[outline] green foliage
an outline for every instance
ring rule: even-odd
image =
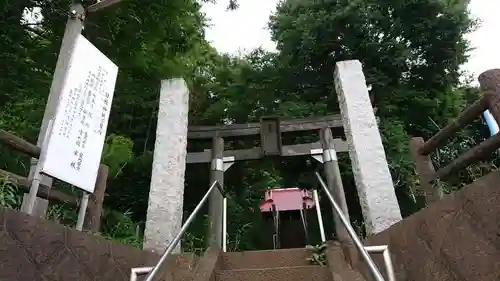
[[[111,178],[115,178],[121,174],[124,167],[126,165],[132,160],[133,154],[133,148],[134,144],[131,139],[123,136],[119,136],[112,134],[107,136],[103,149],[101,160],[101,162],[109,167],[109,174]]]
[[[380,121],[380,128],[399,200],[404,214],[410,214],[422,206],[413,200],[415,187],[414,172],[407,146],[409,136],[429,137],[437,131],[430,119],[443,126],[470,102],[470,95],[458,88],[461,74],[459,68],[467,59],[468,43],[463,36],[474,27],[475,21],[471,19],[465,6],[449,5],[442,1],[422,1],[418,0],[404,1],[368,0],[352,1],[281,1],[276,12],[272,17],[269,26],[279,51],[274,63],[281,82],[272,81],[281,88],[275,93],[284,93],[274,97],[291,109],[303,108],[303,112],[322,114],[339,110],[332,79],[333,70],[337,61],[357,58],[362,62],[373,105],[377,110],[376,114]],[[345,190],[354,190],[346,186]]]
[[[18,209],[21,205],[22,199],[19,195],[18,188],[8,177],[3,177],[5,178],[0,178],[0,206],[2,206],[14,209]]]
[[[206,248],[206,243],[204,238],[206,237],[202,236],[197,236],[192,232],[186,232],[182,240],[182,248],[183,252],[188,252],[193,253],[200,256],[205,252]]]
[[[138,248],[142,248],[143,237],[138,233],[138,229],[139,225],[131,219],[130,214],[126,212],[122,213],[107,209],[104,213],[104,219],[102,222],[101,231],[100,235],[110,240],[116,241],[125,244],[131,245]]]
[[[362,61],[373,104],[380,123],[381,134],[402,211],[405,217],[423,207],[422,197],[407,146],[409,136],[430,137],[478,97],[478,90],[461,84],[458,79],[466,75],[460,71],[460,66],[467,61],[468,43],[464,36],[475,27],[475,21],[468,13],[465,1],[391,0],[281,1],[268,24],[278,49],[276,54],[257,49],[242,57],[218,54],[203,37],[207,21],[200,9],[202,3],[212,1],[178,0],[144,2],[124,1],[112,8],[88,16],[83,34],[120,67],[102,161],[110,167],[106,197],[103,227],[99,235],[138,247],[142,246],[142,230],[147,208],[156,128],[160,79],[183,77],[191,90],[189,122],[194,125],[208,125],[257,121],[264,115],[279,115],[287,118],[324,115],[339,112],[333,81],[333,70],[337,61],[351,59]],[[0,127],[35,143],[50,85],[69,7],[70,0],[0,0],[0,21],[3,31],[0,36]],[[286,186],[308,186],[314,184],[309,174],[321,168],[314,162],[298,157],[292,159],[265,159],[258,162],[236,163],[225,176],[225,184],[230,196],[228,219],[228,248],[233,251],[259,249],[263,246],[259,239],[263,226],[258,206],[267,188]],[[432,156],[437,167],[444,165],[487,136],[484,125],[478,122],[467,128]],[[200,200],[209,183],[208,167],[203,165],[189,165],[186,170],[185,213],[189,213]],[[363,222],[348,155],[338,155],[351,218],[359,234],[363,234]],[[491,158],[458,174],[442,185],[447,193],[460,188],[500,163]],[[207,217],[199,215],[183,239],[183,250],[198,253],[204,251]],[[26,176],[30,167],[29,158],[0,147],[0,168]],[[21,196],[15,185],[5,178],[0,185],[0,204],[12,208],[19,208]],[[51,204],[48,218],[70,226],[75,224],[76,211],[69,206]],[[317,136],[291,133],[282,136],[286,144],[317,141]],[[226,140],[226,149],[247,148],[259,144],[255,139]],[[39,7],[42,17],[34,22],[26,22],[22,15]],[[187,145],[190,151],[202,151],[210,146],[206,143],[193,141]],[[330,223],[332,215],[328,208],[323,208],[325,221]],[[55,187],[76,193],[72,187],[58,183]],[[236,1],[229,0],[229,10],[238,7]]]
[[[66,225],[66,226],[73,227],[76,225],[77,219],[77,211],[74,206],[68,206],[67,204],[53,203],[51,205],[50,203],[48,210],[46,214],[46,218],[55,222]]]
[[[327,244],[325,243],[317,245],[314,246],[310,245],[306,245],[306,249],[310,250],[312,252],[310,257],[307,258],[307,260],[316,265],[325,266],[327,265],[327,258],[326,256]]]

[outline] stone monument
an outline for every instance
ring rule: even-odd
[[[189,91],[184,79],[178,79],[163,80],[161,84],[154,154],[146,224],[144,238],[144,249],[162,253],[180,230],[182,223],[184,187],[184,180],[186,164],[189,100]],[[179,244],[177,250],[181,249]]]
[[[381,232],[402,219],[400,211],[380,134],[363,72],[361,63],[357,60],[337,62],[335,72],[335,85],[345,132],[349,148],[349,152],[355,181],[365,222],[367,234],[369,235]]]

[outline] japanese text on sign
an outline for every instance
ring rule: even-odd
[[[114,64],[81,35],[80,35],[71,58],[70,67],[61,94],[60,103],[53,122],[52,131],[47,141],[46,150],[41,155],[42,172],[74,185],[88,192],[93,192],[101,157],[118,69]]]

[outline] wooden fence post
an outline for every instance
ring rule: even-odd
[[[101,164],[99,168],[95,186],[95,191],[91,196],[89,202],[83,228],[87,231],[96,232],[100,231],[100,226],[101,218],[103,210],[103,204],[107,183],[107,179],[109,171],[109,167]]]
[[[498,124],[500,124],[500,69],[490,69],[480,74],[478,78],[479,83],[482,91],[487,101],[489,110],[492,115]]]
[[[419,137],[413,137],[410,141],[410,145],[409,145],[413,160],[415,165],[415,169],[420,183],[420,187],[424,193],[426,204],[429,204],[440,200],[443,196],[443,192],[439,186],[430,183],[431,177],[435,175],[435,170],[429,155],[425,155],[420,153],[421,148],[424,144],[423,138]]]

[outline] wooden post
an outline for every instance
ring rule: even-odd
[[[320,136],[323,152],[323,162],[327,185],[336,202],[341,208],[345,216],[349,221],[349,214],[339,167],[338,163],[337,154],[334,147],[333,137],[330,128],[324,128],[320,130]],[[340,224],[340,220],[334,211],[335,227],[339,240],[344,241],[348,241],[349,237],[344,227]]]
[[[322,128],[320,131],[320,140],[323,151],[323,157],[322,157],[326,179],[327,186],[335,201],[340,207],[347,220],[350,220],[345,194],[338,162],[337,153],[334,147],[334,141],[331,130],[330,128]],[[340,219],[334,210],[333,210],[335,230],[337,235],[337,239],[340,243],[343,252],[346,258],[352,262],[355,262],[358,258],[356,249],[354,247],[345,227],[340,223]]]
[[[74,195],[65,193],[65,192],[58,190],[52,190],[46,186],[41,185],[38,191],[37,196],[47,200],[65,204],[68,204],[72,206],[78,206],[79,200]],[[14,184],[22,191],[29,192],[31,182],[25,177],[5,171],[0,168],[0,177],[5,177]]]
[[[420,187],[423,190],[426,202],[428,204],[438,201],[442,198],[443,194],[442,190],[439,186],[431,184],[430,182],[435,173],[435,170],[429,155],[424,155],[419,152],[424,145],[424,139],[420,137],[415,137],[410,140],[410,149],[415,165],[416,172],[418,177],[419,177]]]
[[[95,186],[95,190],[90,199],[83,227],[85,231],[98,232],[100,229],[100,225],[102,214],[103,208],[103,204],[107,183],[107,179],[109,171],[109,167],[105,165],[100,165],[97,177]]]
[[[282,154],[282,144],[280,128],[280,121],[278,117],[262,117],[260,126],[261,144],[262,151],[263,155],[267,156],[280,155]]]
[[[497,123],[500,124],[500,69],[490,69],[480,74],[478,78],[481,90],[483,91],[487,101],[489,110],[492,115]]]
[[[223,212],[223,198],[218,189],[213,189],[209,201],[209,218],[210,220],[208,238],[209,236],[208,247],[215,247],[221,250],[222,246],[222,226],[223,220],[222,216]],[[223,138],[214,136],[212,144],[212,156],[210,178],[210,186],[214,181],[218,181],[223,188],[224,182],[224,162],[223,158],[224,144]]]
[[[427,155],[434,151],[447,140],[453,136],[456,133],[478,118],[488,107],[488,103],[486,98],[481,98],[472,105],[467,108],[459,114],[459,116],[430,138],[423,144],[419,150],[419,153],[423,155]]]
[[[441,179],[441,180],[446,178],[462,169],[466,168],[468,166],[478,162],[484,159],[492,154],[500,148],[500,134],[496,134],[475,146],[459,156],[453,160],[445,166],[439,169],[431,179],[432,180]]]

